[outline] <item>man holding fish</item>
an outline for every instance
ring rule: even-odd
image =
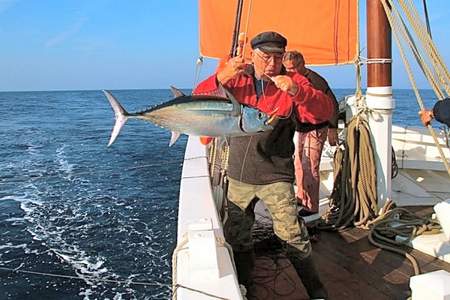
[[[317,124],[330,120],[334,113],[334,102],[322,92],[313,88],[306,78],[297,73],[286,75],[281,62],[288,41],[280,34],[275,32],[263,32],[251,39],[251,68],[240,55],[230,59],[223,68],[199,84],[192,94],[199,95],[221,95],[225,91],[230,94],[240,103],[255,108],[269,115],[276,115],[276,122],[273,129],[252,135],[235,136],[229,139],[229,166],[227,172],[229,178],[228,199],[228,219],[224,227],[225,237],[233,248],[240,282],[248,287],[251,283],[250,275],[254,258],[251,231],[254,221],[253,207],[256,201],[262,200],[268,208],[273,219],[274,232],[283,243],[287,255],[300,277],[310,297],[323,299],[327,297],[326,290],[320,280],[311,256],[311,246],[305,224],[302,219],[297,219],[297,205],[293,184],[295,178],[293,160],[294,149],[293,138],[297,122]]]

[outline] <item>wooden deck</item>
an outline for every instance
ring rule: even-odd
[[[322,279],[328,291],[330,300],[343,300],[362,299],[366,300],[395,299],[406,299],[410,296],[409,279],[414,273],[412,267],[407,259],[398,254],[378,249],[370,244],[367,238],[367,231],[355,228],[342,232],[329,232],[321,231],[318,242],[313,242],[313,256]],[[253,279],[254,284],[249,290],[247,299],[275,299],[286,300],[294,299],[299,300],[308,298],[295,271],[285,257],[280,253],[262,253],[257,250],[257,259]],[[450,264],[412,249],[410,253],[414,256],[419,263],[422,273],[443,269],[450,272]],[[421,208],[411,208],[419,214],[430,212],[431,207]]]

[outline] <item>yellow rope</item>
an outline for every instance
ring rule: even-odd
[[[209,149],[209,160],[210,170],[210,174],[214,175],[216,159],[217,155],[217,145],[218,139],[214,139],[214,141],[210,144]]]
[[[444,90],[448,90],[448,80],[445,80],[443,72],[446,68],[444,64],[439,60],[436,53],[431,46],[434,45],[428,34],[425,28],[425,25],[420,23],[420,19],[416,11],[413,6],[405,4],[403,0],[398,0],[402,8],[404,14],[408,20],[416,36],[419,41],[419,45],[422,47],[424,56],[419,54],[417,47],[412,38],[412,37],[400,15],[399,10],[393,5],[393,9],[398,16],[397,19],[402,20],[405,30],[407,31],[409,39],[412,43],[411,49],[415,52],[415,56],[422,68],[426,67],[426,75],[427,79],[432,80],[437,89],[435,92],[439,99],[445,98],[441,85],[444,87]],[[431,63],[432,68],[429,68],[425,62],[427,58]],[[417,19],[412,15],[415,13]],[[392,3],[393,0],[388,0]]]
[[[436,70],[437,76],[440,80],[448,96],[450,92],[450,76],[449,72],[444,63],[442,59],[426,28],[426,25],[422,23],[418,11],[413,2],[410,0],[408,5],[404,0],[398,0],[405,13],[406,16],[412,25],[419,39],[421,40],[422,44],[434,65]]]
[[[414,76],[409,63],[406,57],[404,49],[399,37],[402,33],[405,39],[408,40],[405,36],[404,26],[400,26],[397,20],[395,20],[391,10],[386,2],[389,1],[392,8],[395,9],[395,7],[392,2],[392,0],[382,0],[381,2],[385,10],[387,18],[394,33],[394,38],[398,46],[401,57],[403,61],[411,83],[416,96],[417,103],[422,110],[425,107],[419,93],[418,88],[415,81]],[[433,137],[435,143],[448,174],[450,175],[450,167],[440,144],[437,138],[436,134],[431,125],[428,125],[427,127],[431,136]],[[415,48],[411,44],[410,45],[411,48]],[[399,14],[396,15],[399,17]],[[410,42],[413,43],[413,41]]]
[[[391,8],[386,14],[389,14],[388,19],[390,18],[392,21],[391,27],[395,35],[396,31],[399,35],[401,35],[404,41],[407,42],[417,62],[421,68],[434,91],[438,98],[443,98],[443,94],[439,86],[439,84],[432,72],[431,68],[426,64],[424,59],[412,37],[411,33],[409,31],[398,10],[394,5],[393,0],[387,0],[390,2]],[[421,107],[423,110],[423,105]],[[424,53],[427,54],[427,52]]]

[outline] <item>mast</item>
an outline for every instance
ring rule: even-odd
[[[391,199],[391,178],[392,172],[391,168],[392,160],[392,114],[395,104],[392,97],[391,56],[391,30],[381,0],[366,0],[367,32],[367,54],[368,58],[367,71],[367,82],[366,103],[369,109],[374,111],[369,117],[369,124],[372,136],[372,147],[374,148],[377,173],[377,189],[378,205],[380,209],[387,200]]]

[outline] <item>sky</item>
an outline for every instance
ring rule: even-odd
[[[195,82],[195,63],[199,55],[198,42],[197,1],[191,0],[13,0],[0,0],[0,91],[82,90],[115,89],[144,89],[167,88],[171,85],[182,88],[192,88]],[[446,0],[427,0],[433,37],[446,63],[450,63],[450,2]],[[320,67],[313,68],[326,78],[332,88],[355,88],[354,66]],[[394,46],[393,81],[395,88],[410,88],[406,73]],[[201,79],[213,72],[216,61],[208,59],[201,70]],[[423,78],[419,78],[419,87],[429,88]],[[365,48],[365,34],[361,35],[361,49]],[[360,19],[364,20],[365,12],[363,7]],[[421,9],[422,0],[415,0]],[[362,21],[360,26],[364,29],[366,22]]]

